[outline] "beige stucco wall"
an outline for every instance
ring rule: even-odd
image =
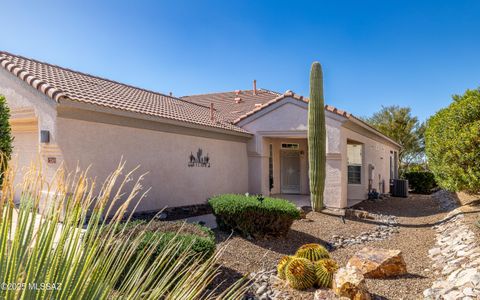
[[[375,166],[372,175],[372,188],[373,188],[380,192],[379,183],[383,181],[385,185],[385,192],[389,192],[390,168],[390,157],[394,155],[389,151],[398,151],[399,148],[387,142],[382,142],[374,139],[363,132],[358,132],[351,129],[343,127],[342,130],[342,135],[344,138],[344,145],[342,154],[345,165],[345,170],[347,167],[347,140],[351,140],[357,142],[362,143],[362,151],[363,159],[362,163],[361,184],[349,184],[346,180],[348,200],[362,200],[367,199],[368,189],[369,169],[369,165]]]
[[[280,143],[289,141],[300,143],[301,150],[304,150],[304,154],[301,158],[301,193],[305,194],[309,193],[308,175],[307,126],[308,117],[307,113],[308,105],[292,98],[287,98],[263,111],[253,118],[249,118],[246,122],[239,124],[256,136],[248,143],[249,157],[249,193],[256,193],[269,194],[268,165],[269,150],[268,145],[274,141],[274,188],[270,194],[280,193],[279,183],[280,165]],[[346,186],[342,187],[346,177],[342,163],[341,129],[343,118],[330,112],[326,112],[327,150],[326,179],[324,198],[325,205],[329,207],[343,207],[347,206]]]
[[[247,180],[248,168],[245,142],[200,137],[192,135],[184,135],[159,131],[129,127],[58,117],[58,133],[57,140],[62,151],[66,167],[71,170],[76,167],[77,163],[84,169],[91,163],[90,173],[95,175],[100,183],[116,168],[122,156],[126,162],[126,171],[140,166],[136,174],[148,173],[145,177],[142,186],[151,189],[139,207],[137,211],[153,211],[162,209],[166,206],[171,207],[205,203],[208,198],[216,194],[227,193],[244,193],[248,191],[248,185]],[[210,158],[211,164],[210,168],[202,167],[188,167],[190,153],[195,154],[200,147]]]
[[[169,206],[179,206],[203,203],[214,194],[227,193],[244,193],[248,191],[248,168],[246,144],[246,138],[230,137],[226,134],[190,129],[181,129],[177,126],[169,125],[176,133],[138,128],[141,121],[129,118],[126,126],[108,124],[109,120],[97,119],[100,123],[62,117],[58,112],[59,105],[53,100],[36,90],[4,69],[0,68],[0,94],[6,96],[8,105],[12,111],[13,136],[18,138],[14,143],[14,155],[21,155],[17,183],[21,182],[22,172],[32,159],[38,158],[44,170],[45,178],[48,182],[62,162],[69,171],[73,171],[78,166],[85,168],[91,165],[89,175],[96,178],[100,184],[117,166],[122,156],[127,161],[126,171],[140,166],[136,176],[146,173],[143,183],[144,190],[151,189],[137,211],[154,211]],[[199,147],[211,157],[211,167],[187,167],[190,152],[195,154]],[[39,144],[39,130],[50,130],[50,144]],[[151,128],[158,127],[156,122],[149,121]],[[48,157],[57,159],[55,163],[48,163]],[[99,118],[92,111],[85,114]]]
[[[58,167],[58,164],[47,164],[47,156],[50,151],[55,148],[56,142],[55,138],[56,126],[56,102],[33,88],[4,69],[0,67],[0,93],[6,97],[7,103],[11,111],[11,119],[12,131],[14,138],[13,160],[16,164],[17,169],[16,180],[16,186],[22,182],[25,171],[33,159],[42,166],[46,178],[52,177]],[[48,145],[40,144],[39,130],[48,130],[51,134],[51,143]],[[19,192],[17,190],[17,199],[18,201]]]
[[[325,206],[335,208],[345,208],[354,200],[363,200],[367,198],[368,186],[368,164],[374,165],[372,188],[379,190],[379,182],[385,180],[385,189],[387,193],[390,176],[389,163],[390,151],[398,150],[398,147],[377,134],[340,115],[326,111],[327,150],[326,175],[324,202]],[[301,193],[308,194],[308,156],[306,139],[307,135],[307,105],[296,100],[287,98],[254,115],[240,123],[242,127],[255,134],[254,138],[248,143],[249,159],[249,192],[269,194],[268,166],[269,146],[271,142],[274,146],[274,187],[271,193],[275,194],[280,192],[280,142],[295,142],[300,143],[300,150],[305,150],[305,155],[301,157]],[[364,144],[362,174],[362,185],[348,185],[347,144],[348,138]]]

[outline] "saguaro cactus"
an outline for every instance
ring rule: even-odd
[[[309,162],[309,172],[311,201],[312,209],[317,212],[322,210],[323,206],[326,171],[326,132],[323,89],[323,76],[321,66],[319,62],[314,62],[311,67],[310,80],[310,96],[308,114],[308,140]]]

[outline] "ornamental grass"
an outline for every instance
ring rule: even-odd
[[[183,244],[178,243],[178,239],[171,239],[159,254],[155,252],[159,243],[165,243],[162,239],[152,241],[138,254],[138,247],[145,239],[149,226],[144,226],[138,230],[126,230],[134,210],[145,195],[141,184],[143,175],[135,179],[135,171],[125,173],[125,163],[121,162],[100,187],[88,175],[88,170],[68,174],[60,167],[51,182],[46,182],[40,167],[34,164],[26,171],[21,184],[14,185],[15,168],[10,164],[4,172],[0,200],[0,299],[7,299],[237,299],[243,297],[247,283],[240,281],[222,292],[216,290],[211,281],[219,275],[218,259],[221,250],[206,260]]]

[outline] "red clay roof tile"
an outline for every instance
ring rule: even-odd
[[[249,133],[225,119],[218,112],[212,121],[210,117],[210,108],[200,104],[194,103],[158,93],[109,80],[46,63],[0,51],[0,65],[11,73],[54,100],[58,102],[63,98],[79,102],[86,103],[163,118],[180,121],[203,126],[242,133]]]

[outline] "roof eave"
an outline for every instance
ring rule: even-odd
[[[75,100],[71,99],[67,97],[63,97],[58,101],[59,105],[74,108],[94,111],[99,112],[108,113],[114,115],[145,120],[157,122],[166,124],[175,125],[187,128],[198,129],[219,133],[241,137],[250,138],[254,135],[252,133],[225,129],[217,127],[210,126],[178,120],[168,118],[164,117],[151,115],[130,111],[113,108],[92,103],[88,103]]]

